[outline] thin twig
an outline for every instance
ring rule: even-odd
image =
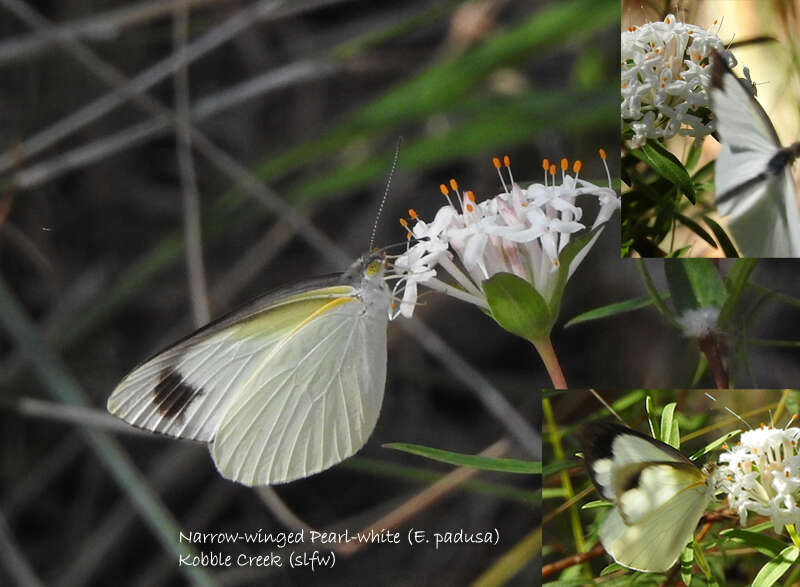
[[[29,34],[12,37],[0,42],[0,65],[10,62],[34,57],[54,44],[53,36],[63,39],[107,40],[118,37],[125,28],[145,24],[150,21],[167,16],[173,11],[176,4],[186,2],[193,8],[199,8],[211,4],[219,4],[231,2],[233,0],[150,0],[124,6],[107,12],[60,24],[53,31],[53,35]]]
[[[21,551],[17,546],[13,537],[13,533],[6,523],[4,516],[0,513],[0,560],[8,571],[9,575],[16,580],[17,584],[34,587],[43,586],[44,584],[36,575],[32,567]]]
[[[277,0],[261,0],[241,10],[194,41],[179,55],[173,54],[145,70],[121,85],[112,85],[113,89],[108,93],[68,115],[57,122],[16,145],[0,156],[0,172],[6,171],[21,161],[33,156],[114,110],[129,100],[140,101],[147,90],[172,75],[179,69],[207,54],[255,24],[262,18],[277,9],[280,4]],[[59,39],[54,36],[53,27],[21,0],[0,0],[2,4],[30,26],[35,27],[59,43],[68,43],[74,47],[77,43],[72,39]],[[117,77],[111,69],[104,67],[106,76]],[[90,51],[81,45],[83,51]]]
[[[96,430],[149,437],[154,437],[151,433],[131,426],[107,412],[84,406],[76,405],[68,405],[58,402],[54,402],[25,397],[2,402],[6,404],[13,404],[12,408],[23,416],[37,418],[71,424],[81,427],[88,427]]]
[[[183,64],[175,73],[174,78],[176,129],[176,145],[183,197],[185,249],[186,262],[189,279],[189,291],[195,326],[198,327],[209,322],[210,314],[202,245],[200,201],[195,169],[192,156],[192,135],[191,131],[188,68]],[[189,28],[189,4],[185,1],[176,5],[173,30],[175,50],[179,62],[184,62]]]
[[[173,127],[173,121],[168,115],[157,115],[145,121],[132,125],[122,130],[87,143],[16,171],[9,177],[9,185],[19,189],[30,189],[41,185],[69,172],[101,161],[163,135]],[[192,109],[191,120],[196,123],[249,101],[295,84],[320,79],[338,71],[339,67],[333,62],[326,59],[316,59],[296,62],[261,74],[231,87],[196,101]]]

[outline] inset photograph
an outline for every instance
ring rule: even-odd
[[[662,2],[623,2],[621,42],[622,194],[622,230],[621,253],[623,257],[709,257],[800,258],[800,215],[797,198],[797,172],[793,163],[800,153],[800,74],[796,57],[800,48],[800,13],[795,2],[780,2],[710,0],[688,3],[675,13],[667,12]]]
[[[798,453],[800,392],[795,390],[635,390],[545,391],[543,398],[543,585],[586,585],[600,578],[615,585],[796,585],[800,579],[800,540],[796,527],[800,522],[800,457]]]

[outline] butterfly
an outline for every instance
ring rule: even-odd
[[[783,148],[772,123],[745,83],[735,76],[719,53],[713,52],[711,102],[722,146],[715,166],[716,204],[721,214],[728,217],[728,224],[742,254],[748,257],[800,257],[800,216],[790,164],[800,155],[800,141]]]
[[[320,472],[355,454],[367,441],[377,422],[383,398],[387,363],[386,335],[391,295],[384,279],[385,254],[378,252],[364,255],[343,273],[312,279],[270,293],[205,326],[135,367],[116,387],[107,401],[108,411],[134,426],[179,438],[207,442],[213,460],[222,476],[249,486],[284,483]]]
[[[714,493],[714,485],[710,469],[700,469],[679,451],[669,445],[629,428],[605,422],[587,424],[582,430],[582,443],[585,465],[591,479],[601,496],[615,505],[599,527],[599,539],[606,551],[619,564],[634,570],[648,572],[665,572],[674,565],[686,545],[690,540],[699,521]]]

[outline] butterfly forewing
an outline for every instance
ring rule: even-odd
[[[297,322],[334,299],[352,296],[356,290],[350,285],[336,284],[333,277],[307,284],[305,292],[298,287],[275,292],[256,300],[244,308],[208,325],[141,364],[123,379],[109,398],[107,406],[110,412],[135,426],[177,437],[203,441],[211,440],[227,408],[271,351],[291,330]]]
[[[790,165],[795,155],[795,150],[782,148],[774,127],[765,111],[725,63],[719,53],[713,53],[711,97],[718,131],[722,145],[715,166],[716,201],[719,212],[728,218],[728,225],[742,253],[750,257],[800,257],[800,219]]]

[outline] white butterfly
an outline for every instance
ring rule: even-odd
[[[800,257],[800,216],[790,164],[800,155],[800,141],[782,149],[775,129],[766,113],[747,88],[744,82],[735,76],[718,52],[713,54],[711,99],[722,147],[716,161],[715,176],[717,207],[721,214],[727,216],[730,229],[743,255],[749,257]]]
[[[714,493],[714,483],[709,472],[700,469],[675,448],[629,428],[609,423],[593,423],[584,427],[582,437],[583,452],[586,468],[598,492],[615,505],[599,527],[599,538],[606,551],[619,564],[635,570],[647,572],[664,572],[674,565],[686,545],[690,540],[699,521]]]
[[[213,459],[222,476],[247,485],[275,484],[302,478],[331,467],[357,452],[372,434],[382,404],[386,371],[386,332],[391,295],[384,280],[384,255],[373,253],[354,263],[344,274],[318,278],[270,293],[193,333],[138,366],[121,381],[109,398],[107,410],[133,425],[172,436],[207,442]]]

